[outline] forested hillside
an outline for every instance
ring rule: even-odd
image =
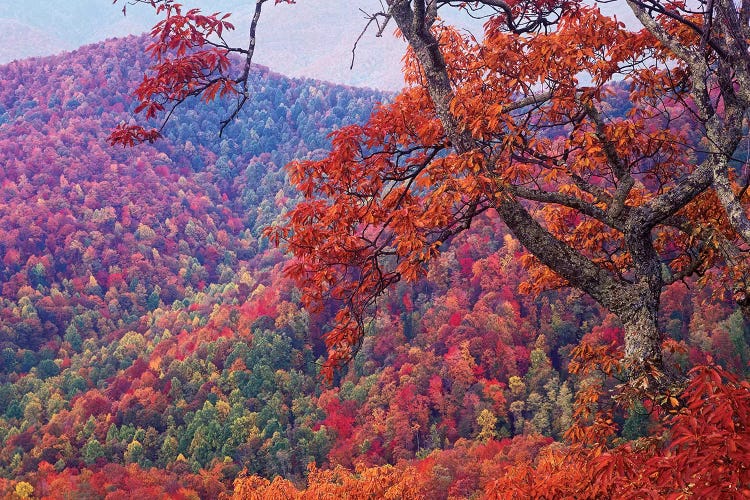
[[[293,158],[320,156],[328,144],[327,134],[346,120],[362,120],[385,95],[310,81],[286,79],[259,66],[252,76],[253,105],[219,139],[217,123],[224,110],[217,106],[183,111],[168,132],[170,140],[132,150],[111,147],[105,142],[111,128],[130,117],[133,107],[129,92],[145,72],[144,39],[130,38],[86,47],[65,56],[23,61],[0,67],[0,202],[0,241],[2,296],[0,304],[0,395],[0,468],[5,479],[19,478],[49,463],[62,472],[111,463],[166,467],[176,465],[197,472],[217,461],[230,472],[217,478],[229,484],[243,463],[267,474],[301,474],[310,459],[325,460],[331,435],[319,430],[322,413],[310,399],[320,390],[313,363],[323,350],[314,328],[311,333],[292,289],[280,276],[282,256],[258,236],[295,198],[280,167]],[[296,415],[288,414],[295,400]]]
[[[670,426],[654,401],[617,408],[603,427],[590,426],[598,397],[619,382],[605,375],[623,336],[621,325],[584,294],[566,289],[533,291],[518,285],[529,281],[520,246],[497,219],[486,217],[452,240],[415,285],[401,284],[379,300],[357,355],[329,384],[318,373],[327,351],[322,338],[336,310],[333,303],[312,315],[302,308],[300,293],[283,273],[288,258],[260,235],[264,227],[274,224],[300,199],[281,168],[292,159],[319,159],[330,146],[328,134],[344,124],[363,121],[389,95],[306,80],[290,80],[257,66],[251,78],[251,101],[219,138],[218,125],[228,110],[215,103],[184,105],[168,124],[163,141],[125,149],[107,144],[112,127],[130,119],[135,104],[129,95],[150,63],[143,54],[144,38],[131,38],[92,45],[64,56],[20,61],[0,68],[0,418],[0,489],[7,498],[212,498],[255,491],[271,497],[309,487],[311,493],[339,495],[354,491],[427,498],[468,497],[511,489],[509,484],[535,487],[570,465],[594,464],[606,479],[606,465],[590,458],[615,447],[634,463],[648,457],[658,467],[673,467],[651,436]],[[670,362],[685,367],[713,361],[741,377],[748,371],[750,329],[723,289],[688,279],[672,284],[663,294],[660,323],[673,339]],[[733,377],[715,367],[696,378],[735,405],[748,404]],[[730,431],[709,419],[715,437],[738,436],[734,453],[747,453],[745,420]],[[620,90],[613,93],[612,110],[626,110]]]

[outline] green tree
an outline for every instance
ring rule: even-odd
[[[86,443],[81,450],[81,455],[84,461],[87,465],[91,465],[95,463],[98,459],[105,457],[105,449],[99,441],[95,438],[91,437]]]
[[[173,435],[168,435],[164,440],[158,454],[158,464],[162,467],[167,467],[175,461],[179,453],[179,447],[177,439]]]
[[[143,466],[142,462],[144,457],[144,450],[142,445],[138,440],[133,439],[127,446],[126,450],[123,457],[126,463],[136,463]]]
[[[53,360],[47,359],[43,359],[37,366],[37,375],[42,379],[47,379],[47,378],[59,375],[60,371],[59,367]]]

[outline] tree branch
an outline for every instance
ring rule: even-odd
[[[577,210],[583,214],[593,218],[612,228],[620,231],[624,231],[624,226],[622,222],[611,216],[606,212],[598,208],[592,204],[574,196],[558,192],[551,192],[523,187],[524,186],[511,185],[506,188],[517,197],[533,201],[556,204]]]
[[[574,286],[583,290],[610,309],[620,309],[623,305],[622,300],[623,286],[613,274],[597,265],[581,254],[563,243],[542,227],[512,195],[499,187],[491,201],[502,218],[516,238],[545,265],[560,275]],[[428,90],[438,117],[441,121],[446,134],[459,154],[480,149],[478,145],[467,131],[460,131],[457,120],[450,110],[450,103],[454,96],[443,57],[436,39],[424,26],[417,26],[414,21],[419,18],[411,9],[408,2],[401,0],[389,0],[393,17],[411,45],[424,69]],[[417,7],[425,5],[417,0]]]

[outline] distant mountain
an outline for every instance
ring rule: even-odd
[[[97,0],[32,0],[24,2],[0,2],[0,19],[12,19],[41,32],[61,42],[59,49],[71,50],[85,44],[98,41],[104,38],[122,35],[133,34],[131,30],[137,30],[138,35],[157,19],[149,8],[132,8],[124,19],[121,6],[112,5],[112,1],[104,2]],[[22,32],[17,32],[19,45],[26,43]],[[36,55],[44,55],[41,48],[36,48]]]
[[[291,76],[316,78],[322,80],[386,90],[399,90],[403,85],[401,58],[405,51],[405,44],[393,36],[396,24],[391,24],[380,39],[372,28],[358,44],[353,69],[350,68],[354,44],[366,24],[363,12],[375,12],[381,9],[380,0],[304,0],[293,5],[266,3],[259,28],[256,62],[269,66],[272,70]],[[157,20],[149,6],[131,5],[123,0],[114,5],[106,0],[27,0],[0,2],[0,29],[0,52],[0,64],[25,57],[49,55],[109,38],[148,32]],[[184,0],[185,6],[202,8],[206,12],[231,12],[237,30],[228,37],[231,41],[241,46],[246,45],[247,29],[256,2],[244,0]],[[479,37],[482,32],[482,20],[470,18],[451,9],[449,21],[458,21]],[[633,15],[626,6],[611,3],[602,5],[604,10],[616,12],[620,20],[633,24]],[[127,7],[125,17],[122,12],[123,5]]]

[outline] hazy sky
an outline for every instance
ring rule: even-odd
[[[255,61],[268,66],[273,70],[291,76],[306,76],[348,84],[394,90],[402,87],[401,62],[405,46],[393,36],[393,26],[389,26],[383,38],[375,38],[373,30],[359,42],[353,70],[349,69],[354,43],[365,24],[364,16],[359,9],[369,12],[379,10],[380,0],[299,0],[293,5],[266,3],[259,30]],[[49,55],[108,38],[147,32],[157,19],[149,6],[128,4],[126,17],[122,12],[123,0],[114,5],[111,0],[0,0],[0,64],[25,57]],[[232,41],[244,46],[249,22],[255,2],[250,0],[183,0],[183,4],[199,7],[208,12],[233,12],[231,20],[238,26]],[[481,23],[475,22],[469,26],[478,35],[481,31]],[[618,4],[607,4],[607,8],[619,11]],[[618,16],[627,20],[627,13]]]

